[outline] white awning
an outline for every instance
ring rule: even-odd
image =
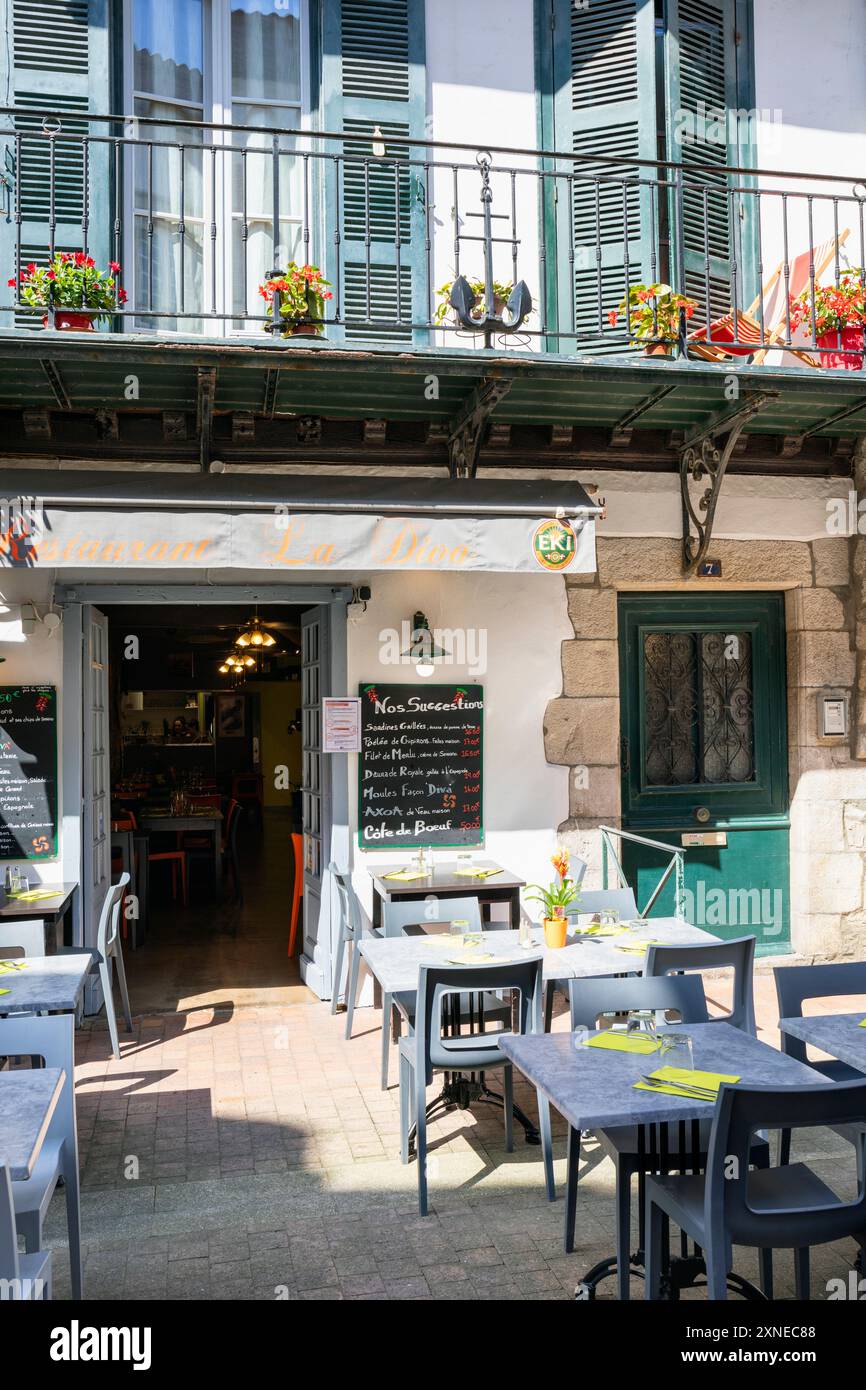
[[[522,480],[454,481],[403,478],[321,479],[227,475],[75,473],[36,470],[12,475],[26,534],[16,534],[14,526],[0,537],[0,564],[10,568],[254,569],[290,574],[300,572],[424,570],[576,573],[595,571],[595,519],[601,510],[578,483]]]

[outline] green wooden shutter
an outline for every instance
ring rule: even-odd
[[[735,309],[746,309],[752,297],[750,267],[743,255],[746,238],[741,220],[750,210],[751,198],[731,197],[731,180],[724,167],[740,163],[737,122],[728,116],[739,108],[735,35],[736,21],[734,0],[667,0],[667,91],[669,159],[683,162],[683,178],[681,255],[686,291],[701,305],[694,322],[714,319]]]
[[[430,312],[424,247],[425,237],[424,182],[420,171],[397,170],[389,159],[398,156],[423,158],[421,150],[393,142],[395,138],[424,138],[426,104],[424,0],[329,0],[324,9],[323,54],[324,125],[327,130],[346,132],[362,138],[345,144],[339,171],[330,168],[326,182],[326,227],[339,230],[340,244],[332,249],[328,269],[335,293],[334,307],[343,319],[343,329],[328,334],[348,341],[421,342],[427,337],[423,331],[412,332],[410,324],[426,322]],[[385,147],[385,161],[366,163],[363,156],[374,156],[374,136],[377,129]]]
[[[2,156],[11,184],[12,221],[0,225],[1,284],[15,271],[17,242],[15,219],[16,197],[20,200],[20,244],[22,264],[47,261],[51,238],[51,153],[48,141],[27,136],[29,130],[40,131],[46,112],[60,122],[60,132],[54,142],[54,244],[56,249],[80,249],[84,244],[85,211],[88,219],[87,242],[89,251],[104,265],[110,257],[109,156],[105,145],[91,144],[86,158],[81,140],[64,138],[106,133],[106,126],[89,125],[87,112],[104,113],[109,110],[108,35],[107,0],[0,0],[0,13],[11,41],[1,59],[0,79],[16,110],[14,127],[23,133],[19,145],[8,133],[14,121],[6,117],[0,139],[5,148]],[[21,323],[36,323],[31,316],[21,316]],[[85,180],[91,193],[85,209]]]
[[[558,171],[574,171],[574,178],[555,180],[557,294],[549,318],[557,317],[560,334],[575,332],[579,348],[598,341],[606,325],[606,313],[623,299],[627,285],[642,282],[659,273],[657,236],[653,220],[655,200],[648,186],[620,180],[652,177],[654,171],[633,165],[614,165],[609,161],[657,158],[654,0],[591,0],[587,8],[577,8],[571,0],[551,0],[553,111],[553,143],[556,150],[589,156],[588,164],[555,163]],[[559,337],[557,351],[572,351],[574,339]],[[594,181],[594,176],[612,176],[608,183]],[[573,267],[568,247],[574,250]]]

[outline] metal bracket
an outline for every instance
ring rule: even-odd
[[[683,534],[683,571],[685,577],[693,577],[706,554],[710,544],[716,508],[727,467],[744,427],[751,418],[779,395],[776,391],[747,393],[732,410],[714,415],[703,425],[688,433],[680,452],[680,476]],[[695,485],[703,490],[695,496]]]
[[[197,428],[199,436],[201,470],[205,473],[210,470],[213,418],[216,387],[216,368],[199,368],[197,374]]]
[[[512,384],[511,379],[485,378],[468,399],[460,413],[451,423],[448,441],[449,469],[452,478],[468,478],[476,475],[479,450],[490,415],[509,392]]]

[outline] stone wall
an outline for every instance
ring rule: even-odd
[[[620,825],[618,592],[672,589],[718,593],[731,589],[774,588],[786,590],[789,769],[790,774],[792,946],[804,958],[841,958],[866,955],[866,904],[863,885],[866,862],[866,538],[827,537],[810,541],[712,541],[712,555],[722,560],[723,581],[682,581],[679,541],[661,538],[602,538],[598,542],[598,573],[566,578],[568,609],[575,636],[562,645],[562,694],[547,705],[544,730],[547,761],[570,767],[569,818],[559,828],[564,842],[589,862],[587,884],[601,886],[599,824]],[[852,701],[852,737],[823,739],[818,736],[817,691],[830,686],[848,693]],[[859,465],[858,486],[866,484],[866,465]]]

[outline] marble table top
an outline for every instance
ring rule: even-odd
[[[864,1012],[857,1013],[787,1018],[779,1020],[780,1030],[814,1046],[866,1074],[866,1027],[858,1027],[864,1018]]]
[[[8,1167],[11,1180],[26,1180],[30,1177],[66,1078],[65,1072],[59,1068],[41,1068],[0,1073],[0,1158]]]
[[[568,1033],[525,1035],[504,1034],[496,1041],[529,1081],[541,1089],[564,1118],[576,1129],[606,1129],[711,1117],[714,1108],[711,1103],[634,1089],[634,1083],[664,1063],[664,1058],[585,1047],[581,1040],[586,1033]],[[738,1075],[744,1085],[818,1085],[824,1079],[811,1068],[724,1022],[671,1026],[672,1030],[680,1027],[692,1037],[696,1069]]]
[[[0,989],[9,993],[0,993],[0,1014],[22,1011],[35,1012],[44,1011],[71,1012],[75,1010],[81,997],[86,979],[90,969],[91,959],[87,953],[77,954],[72,953],[41,957],[29,957],[22,961],[23,969],[0,972]]]
[[[617,945],[631,945],[650,940],[683,945],[708,944],[719,940],[709,933],[673,918],[654,918],[620,937],[605,938],[569,935],[566,946],[560,949],[548,949],[543,945],[543,928],[534,928],[533,935],[543,960],[544,980],[560,980],[642,972],[646,957],[617,949]],[[445,962],[446,955],[463,950],[457,942],[449,944],[448,933],[436,935],[405,935],[394,937],[364,937],[360,945],[361,954],[386,994],[417,990],[419,967]],[[535,954],[518,946],[518,931],[485,930],[479,953],[508,958],[524,959]]]

